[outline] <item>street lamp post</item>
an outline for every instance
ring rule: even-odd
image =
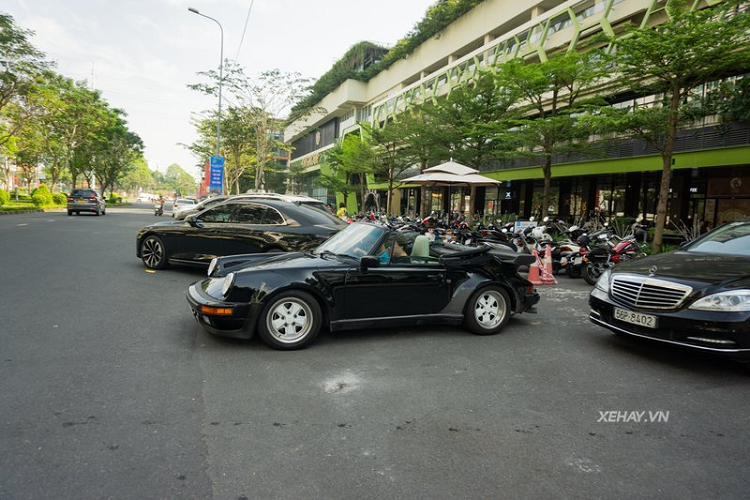
[[[222,90],[223,72],[223,27],[217,20],[200,12],[196,8],[190,7],[187,9],[191,12],[211,20],[215,22],[219,26],[221,35],[220,69],[218,91],[219,97],[218,105],[217,128],[216,157],[220,157],[221,125]]]

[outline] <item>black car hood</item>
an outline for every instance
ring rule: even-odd
[[[294,252],[288,253],[269,254],[265,259],[258,253],[258,259],[244,263],[232,270],[236,272],[245,273],[260,271],[275,271],[282,270],[286,271],[304,269],[308,269],[312,270],[320,268],[328,268],[342,266],[350,267],[357,264],[353,262],[348,263],[333,257],[324,257],[311,253]]]
[[[750,260],[746,257],[727,255],[692,253],[684,251],[677,251],[671,253],[661,254],[631,261],[620,264],[614,268],[614,273],[632,273],[648,275],[653,272],[654,276],[659,277],[672,278],[703,282],[707,284],[716,284],[734,281],[750,281]]]

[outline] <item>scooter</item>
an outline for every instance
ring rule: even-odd
[[[163,215],[164,203],[155,202],[154,207],[154,215],[157,216],[161,216]]]

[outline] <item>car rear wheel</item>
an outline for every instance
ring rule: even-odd
[[[492,286],[481,289],[472,296],[467,304],[464,320],[465,327],[470,331],[476,334],[483,335],[489,335],[499,333],[508,321],[511,314],[511,302],[507,292],[504,289],[497,286]]]
[[[167,267],[167,257],[165,248],[162,239],[155,235],[151,235],[144,239],[141,244],[141,258],[147,268],[159,270]]]
[[[322,313],[319,304],[310,294],[300,291],[288,291],[276,296],[263,307],[259,321],[258,329],[261,339],[271,347],[282,350],[290,350],[303,348],[310,344],[319,333],[322,322]]]
[[[73,215],[73,211],[69,210],[68,209],[67,214],[68,216],[72,216]]]

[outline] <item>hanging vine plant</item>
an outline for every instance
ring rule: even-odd
[[[448,26],[484,0],[439,0],[428,8],[423,19],[416,24],[410,31],[389,50],[371,42],[361,42],[351,47],[333,66],[330,70],[321,76],[311,88],[311,93],[292,108],[290,121],[310,110],[348,78],[366,82],[388,68],[397,61],[406,58],[418,48],[422,43],[439,34]]]

